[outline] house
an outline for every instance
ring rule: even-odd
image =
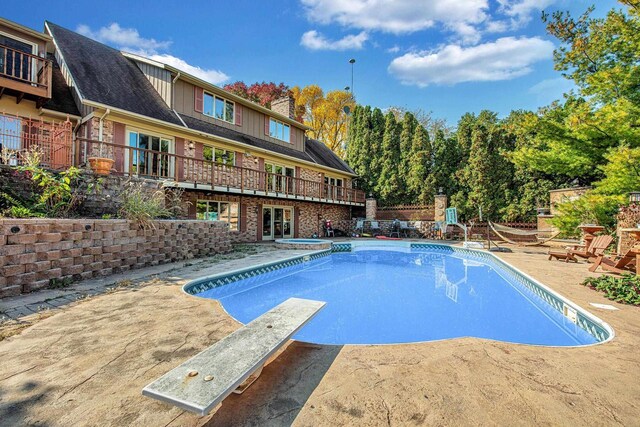
[[[68,145],[72,163],[83,167],[104,157],[113,174],[161,181],[164,188],[180,188],[189,218],[224,221],[228,223],[237,241],[255,241],[320,234],[322,219],[350,220],[352,208],[365,206],[364,192],[352,188],[355,172],[322,143],[306,136],[307,126],[294,120],[294,102],[288,97],[275,101],[270,109],[246,100],[174,67],[129,53],[124,53],[50,22],[45,22],[45,31],[40,37],[47,46],[53,71],[62,76],[67,99],[73,100],[75,111],[57,111],[68,114],[73,127],[73,142]],[[48,106],[41,94],[32,96],[36,105]],[[8,78],[12,84],[15,79],[12,74]]]
[[[18,164],[21,151],[36,145],[44,152],[43,163],[54,169],[66,167],[72,162],[72,130],[81,118],[70,90],[62,74],[61,69],[53,54],[53,45],[51,37],[0,17],[0,149],[2,153],[0,162],[10,164]]]

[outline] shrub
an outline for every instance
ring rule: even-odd
[[[79,178],[82,172],[80,169],[72,166],[66,170],[59,173],[54,173],[45,169],[41,166],[42,152],[36,147],[26,152],[24,156],[24,165],[18,167],[18,170],[28,175],[33,183],[39,190],[35,202],[32,206],[23,206],[27,209],[41,216],[58,217],[64,217],[74,210],[81,200],[81,195],[73,190],[73,186]]]
[[[604,275],[596,278],[587,278],[582,284],[597,290],[603,292],[607,298],[617,302],[635,305],[640,305],[640,277],[630,274],[625,274],[618,277],[608,275]]]
[[[121,203],[119,211],[119,217],[138,222],[144,228],[152,226],[152,220],[159,218],[169,218],[173,215],[165,206],[165,193],[160,189],[152,191],[142,183],[131,182],[126,183],[120,195]]]

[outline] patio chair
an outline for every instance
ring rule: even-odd
[[[605,249],[613,242],[613,238],[608,235],[601,235],[594,238],[588,248],[583,245],[576,245],[572,248],[568,248],[564,251],[548,251],[549,260],[556,259],[567,262],[571,261],[578,262],[576,256],[588,259],[594,259],[603,254]]]
[[[599,266],[602,270],[620,274],[627,272],[637,272],[638,258],[640,255],[640,247],[633,247],[623,254],[616,254],[608,257],[602,254],[597,257],[594,263],[589,269],[590,272],[595,272]]]
[[[570,253],[579,257],[589,259],[594,259],[601,255],[603,255],[608,246],[612,243],[614,239],[609,235],[601,235],[595,237],[587,249],[584,245],[577,245],[573,247],[575,248],[569,250]]]
[[[373,235],[375,235],[381,232],[381,229],[378,222],[376,221],[371,221],[370,224],[370,230]]]
[[[418,229],[416,227],[408,225],[408,221],[400,221],[400,227],[404,237],[409,237],[409,235],[413,232],[417,232]]]
[[[356,223],[354,230],[354,232],[361,235],[364,231],[364,220],[357,220]]]
[[[399,237],[400,239],[401,223],[399,220],[395,219],[392,223],[390,232],[389,237],[393,237],[394,233],[398,239]]]

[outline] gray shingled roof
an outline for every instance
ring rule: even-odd
[[[46,22],[58,47],[83,98],[92,101],[184,127],[182,122],[163,100],[133,61],[127,58],[119,51],[50,22]],[[180,116],[188,128],[253,146],[352,174],[353,170],[321,142],[307,139],[304,152],[254,137],[182,114]]]
[[[54,55],[49,54],[48,57],[52,62],[53,66],[52,77],[52,97],[43,104],[43,108],[71,115],[80,116],[80,113],[72,96],[71,89],[67,84],[63,76],[59,66],[55,59]]]
[[[174,124],[181,125],[180,121],[156,91],[138,67],[124,56],[117,50],[59,26],[50,22],[46,22],[83,98],[92,101]]]

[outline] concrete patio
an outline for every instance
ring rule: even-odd
[[[45,292],[0,302],[1,311],[10,313],[0,330],[10,336],[0,342],[0,425],[216,426],[239,425],[580,425],[637,425],[640,418],[640,384],[637,379],[640,366],[640,308],[613,303],[600,294],[579,284],[588,274],[587,265],[547,261],[544,248],[513,248],[514,253],[499,253],[501,257],[603,319],[613,327],[617,335],[611,343],[582,348],[553,348],[528,346],[468,338],[417,344],[378,346],[323,346],[295,343],[265,369],[260,379],[241,396],[231,395],[216,413],[202,418],[141,396],[143,386],[240,326],[215,301],[196,298],[182,292],[181,285],[195,277],[294,255],[296,251],[264,250],[243,258],[212,261],[203,260],[161,271],[138,271],[136,277],[113,278],[111,283],[83,283],[89,297],[55,301],[75,294],[76,290],[51,291],[50,300]],[[45,302],[53,307],[43,312],[17,314],[24,301]],[[612,304],[620,310],[608,311],[589,306],[590,302]]]

